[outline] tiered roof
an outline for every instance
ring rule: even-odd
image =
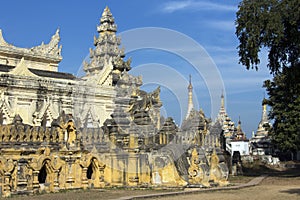
[[[90,49],[90,62],[84,63],[84,71],[90,76],[97,74],[102,73],[106,70],[105,67],[114,64],[112,63],[122,62],[124,57],[124,49],[120,49],[119,46],[121,43],[121,39],[116,36],[117,26],[114,22],[114,18],[109,8],[107,6],[103,12],[102,16],[100,20],[100,24],[97,28],[97,32],[99,33],[98,37],[94,37],[94,43],[95,49]],[[128,71],[131,68],[129,67],[123,69]],[[112,69],[108,70],[109,71]]]

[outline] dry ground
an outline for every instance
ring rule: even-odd
[[[262,174],[266,174],[269,176],[263,180],[259,185],[252,187],[236,190],[229,190],[208,192],[189,195],[181,195],[176,197],[172,197],[160,198],[162,200],[180,199],[181,200],[194,200],[198,199],[213,200],[241,200],[239,199],[246,200],[300,200],[300,164],[296,164],[296,168],[290,169],[271,169],[264,167],[260,167],[252,169],[245,169],[245,176],[237,177],[231,177],[231,183],[240,184],[248,181],[252,178],[258,175]]]
[[[200,199],[211,200],[241,200],[239,199],[248,200],[262,199],[265,200],[300,200],[300,168],[283,170],[280,171],[261,168],[256,170],[246,170],[245,176],[237,177],[231,177],[231,183],[236,184],[242,184],[261,174],[268,174],[268,177],[257,186],[236,190],[229,190],[206,192],[188,195],[182,195],[166,197],[157,199],[169,200],[173,199],[188,200]],[[122,189],[118,190],[90,190],[84,191],[80,190],[76,191],[68,191],[52,194],[44,194],[32,196],[21,196],[9,198],[11,200],[50,200],[71,199],[76,200],[87,199],[115,199],[126,196],[132,196],[137,195],[159,193],[169,191],[155,190],[137,190]]]
[[[262,183],[257,186],[236,190],[231,190],[208,192],[203,193],[188,195],[182,195],[175,197],[171,197],[161,198],[159,199],[166,200],[171,200],[175,199],[186,200],[194,200],[198,199],[213,200],[241,200],[239,199],[246,200],[300,200],[300,177],[294,178],[290,178],[284,179],[286,178],[267,177]]]

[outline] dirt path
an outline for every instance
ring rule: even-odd
[[[182,195],[174,197],[170,197],[160,198],[158,199],[165,200],[174,200],[178,199],[183,200],[196,200],[200,199],[211,200],[242,200],[240,199],[247,200],[300,200],[300,182],[296,185],[292,184],[283,186],[284,185],[266,185],[264,184],[252,187],[236,190],[217,191],[201,193],[189,195]]]
[[[300,169],[298,165],[298,168],[285,170],[281,171],[267,171],[268,177],[264,179],[261,183],[256,186],[235,190],[224,190],[209,192],[187,195],[181,195],[173,197],[168,197],[160,198],[158,199],[165,200],[194,200],[198,199],[213,200],[259,200],[300,200]],[[244,177],[246,181],[250,177],[245,177]],[[256,171],[255,173],[262,173],[260,170],[260,172]],[[238,179],[234,182],[239,183]]]

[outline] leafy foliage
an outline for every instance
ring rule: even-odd
[[[236,34],[239,40],[238,52],[241,64],[245,65],[247,69],[254,68],[257,70],[260,62],[259,53],[264,46],[268,51],[268,67],[270,71],[274,76],[273,80],[269,80],[265,81],[264,86],[267,90],[269,97],[268,103],[272,108],[270,114],[271,119],[274,119],[272,134],[273,142],[282,150],[292,150],[290,151],[300,150],[300,57],[300,0],[243,0],[240,4],[237,14],[236,27]]]
[[[293,151],[300,150],[300,85],[300,66],[294,66],[289,68],[287,67],[283,68],[283,71],[274,77],[273,81],[267,80],[264,84],[268,92],[269,98],[269,104],[272,108],[270,115],[271,119],[274,119],[273,129],[271,133],[273,141],[281,150],[286,151],[288,150]]]
[[[300,43],[300,35],[299,31],[300,27],[300,0],[245,0],[240,3],[238,13],[237,11],[236,30],[236,34],[240,43],[238,47],[239,51],[240,62],[247,67],[247,69],[253,68],[258,69],[258,64],[260,63],[259,54],[262,47],[267,47],[269,51],[268,58],[269,62],[268,65],[270,72],[275,73],[279,72],[284,67],[292,65],[293,66],[299,63]]]

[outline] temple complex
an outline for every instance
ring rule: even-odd
[[[224,106],[221,115],[225,117],[214,123],[205,116],[204,112],[195,110],[192,101],[192,88],[191,77],[188,89],[189,94],[188,115],[180,128],[170,116],[161,123],[160,109],[163,103],[160,99],[160,87],[151,92],[146,92],[140,89],[142,78],[130,75],[131,59],[125,60],[124,49],[119,48],[122,40],[116,36],[117,28],[110,10],[106,6],[100,20],[100,24],[97,28],[98,36],[94,38],[94,49],[90,49],[90,61],[84,63],[85,76],[79,78],[67,73],[58,72],[58,63],[62,60],[59,29],[52,37],[49,43],[30,48],[20,48],[6,42],[0,30],[0,178],[1,196],[6,197],[17,194],[28,194],[46,192],[57,192],[61,190],[114,187],[209,187],[213,185],[227,185],[228,171],[222,151],[220,138],[224,131],[229,137],[232,133],[232,124],[227,118]],[[240,127],[238,137],[242,137]]]
[[[221,105],[215,124],[220,124],[222,131],[222,140],[221,144],[226,151],[230,152],[233,156],[234,150],[232,150],[232,142],[248,142],[247,137],[246,139],[246,134],[243,132],[241,124],[241,120],[239,118],[238,125],[237,127],[235,124],[228,115],[225,108],[225,103],[224,96],[222,93],[221,98]],[[244,150],[248,148],[248,144],[247,147],[243,148]],[[243,155],[242,150],[241,151],[241,155]],[[249,155],[249,151],[245,151],[248,153]],[[240,150],[236,150],[239,151],[240,151]]]

